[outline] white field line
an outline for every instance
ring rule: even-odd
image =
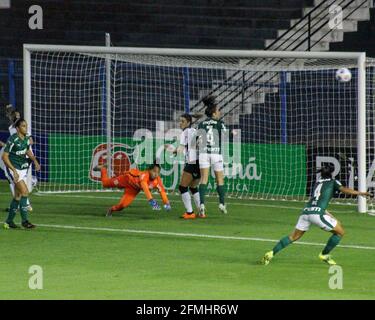
[[[303,210],[303,204],[306,202],[301,202],[301,205],[297,207],[298,206],[290,206],[274,205],[266,203],[260,204],[256,204],[252,202],[250,203],[230,202],[226,202],[227,205],[234,206],[259,207],[265,207],[274,208],[281,209],[279,208],[286,209]],[[100,196],[78,195],[62,195],[40,194],[35,194],[36,196],[43,197],[47,197],[51,196],[56,197],[77,198],[98,199],[109,199],[118,201],[120,198],[120,196],[116,197],[112,196]],[[349,210],[334,210],[334,212],[344,213],[349,212]],[[181,203],[181,200],[170,200],[170,202],[175,203]],[[217,204],[217,201],[206,201],[206,203]],[[133,201],[145,201],[145,199],[141,198],[142,199],[137,198]],[[248,201],[252,201],[254,200],[250,200]]]
[[[279,240],[263,238],[247,237],[226,236],[216,235],[198,234],[192,233],[181,233],[160,231],[146,230],[124,229],[109,228],[97,227],[84,227],[78,226],[58,225],[42,224],[38,224],[38,227],[54,228],[63,229],[77,230],[100,231],[110,232],[125,233],[142,234],[157,235],[161,235],[177,237],[202,238],[228,240],[250,241],[271,242],[276,242]],[[375,250],[375,247],[364,246],[354,245],[340,245],[337,247],[354,249],[371,250]],[[322,243],[306,242],[298,241],[293,244],[312,246],[323,246],[326,244]]]

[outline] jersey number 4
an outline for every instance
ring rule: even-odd
[[[314,191],[314,203],[316,204],[319,199],[321,194],[321,190],[323,185],[321,182],[320,184],[318,184]]]
[[[211,126],[207,126],[207,143],[211,146],[215,144],[214,138],[213,127]]]

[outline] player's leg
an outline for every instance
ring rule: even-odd
[[[13,229],[20,228],[14,223],[14,219],[19,208],[19,204],[20,198],[21,196],[17,190],[15,190],[14,193],[14,195],[11,202],[10,203],[6,220],[4,224],[4,228],[7,229],[11,228]]]
[[[341,223],[330,213],[326,212],[326,214],[319,216],[320,223],[317,223],[319,227],[320,227],[324,230],[332,233],[332,236],[328,240],[326,245],[323,250],[319,255],[320,260],[329,264],[330,265],[334,265],[337,263],[331,258],[330,253],[340,242],[345,233],[345,231]]]
[[[222,213],[227,214],[227,211],[225,203],[225,194],[224,175],[224,171],[215,171],[215,175],[217,186],[217,192],[219,196],[219,209]]]
[[[33,189],[32,174],[32,164],[30,164],[30,166],[27,172],[27,187],[30,195]],[[29,197],[28,196],[27,203],[27,209],[30,211],[34,210],[33,209],[31,205]]]
[[[200,198],[198,186],[199,186],[200,178],[200,177],[198,178],[193,180],[190,185],[189,188],[189,189],[194,200],[195,205],[198,211],[200,207]]]
[[[108,177],[107,168],[105,167],[101,167],[100,172],[101,170],[101,178],[102,186],[105,188],[120,188],[124,186],[125,180],[124,182],[125,177],[122,176],[110,178]]]
[[[12,185],[13,195],[12,200],[10,203],[8,211],[8,215],[4,224],[4,228],[6,229],[13,228],[17,228],[18,226],[14,224],[14,219],[16,215],[16,213],[19,207],[20,195],[16,188],[15,189],[15,184],[13,176],[13,172],[7,168],[5,168],[4,172],[7,179],[10,185]]]
[[[28,217],[27,201],[29,193],[26,183],[27,175],[27,170],[17,170],[19,178],[15,185],[15,196],[12,201],[10,207],[6,223],[4,226],[6,228],[14,228],[14,220],[15,214],[19,206],[22,222],[22,226],[27,229],[35,228],[35,226],[29,222]],[[13,173],[7,170],[7,174],[12,181],[14,181]]]
[[[288,236],[286,236],[280,239],[273,249],[265,254],[261,261],[262,264],[267,265],[268,265],[274,256],[279,252],[285,248],[290,244],[298,240],[303,236],[305,232],[309,230],[311,223],[308,218],[307,215],[301,215],[298,220],[297,224],[293,232]]]
[[[134,200],[139,192],[138,190],[130,189],[132,188],[127,188],[124,192],[124,193],[118,204],[111,207],[107,212],[107,216],[112,216],[112,213],[115,211],[120,211],[129,206]]]
[[[9,186],[12,196],[12,198],[15,198],[15,186],[13,182],[9,181]],[[7,209],[6,207],[6,211],[9,212],[10,208],[9,206]]]
[[[217,192],[219,196],[219,210],[226,215],[227,211],[225,203],[225,182],[224,171],[223,156],[219,154],[212,154],[210,156],[215,175],[217,187]]]
[[[189,192],[189,185],[193,182],[193,178],[192,174],[188,172],[188,168],[185,167],[185,168],[182,175],[179,187],[179,190],[181,194],[182,200],[184,204],[185,208],[185,212],[182,217],[182,218],[187,219],[194,219],[196,216],[193,211],[191,199],[191,196]]]
[[[200,211],[199,216],[203,218],[207,217],[206,216],[205,201],[205,195],[207,191],[207,186],[209,174],[210,166],[208,155],[209,154],[201,154],[199,155],[199,159],[200,175],[201,175],[199,187],[200,203]]]
[[[27,174],[27,172],[25,172],[25,178],[16,183],[16,188],[18,192],[20,195],[19,206],[21,217],[22,222],[22,226],[27,229],[31,229],[36,227],[36,226],[29,222],[28,217],[28,199],[29,193],[26,182]]]

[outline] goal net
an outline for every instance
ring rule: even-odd
[[[215,95],[223,120],[229,129],[237,129],[238,135],[224,139],[224,157],[227,192],[230,196],[241,198],[302,200],[309,196],[317,176],[316,171],[322,164],[331,163],[335,168],[334,174],[345,186],[363,189],[373,188],[374,159],[374,60],[361,61],[362,55],[345,53],[301,53],[245,51],[79,47],[25,45],[25,113],[31,122],[31,129],[35,141],[34,152],[41,162],[43,169],[38,175],[40,192],[78,192],[102,190],[98,173],[93,170],[96,165],[107,163],[112,174],[116,175],[133,167],[143,168],[156,158],[161,162],[163,182],[169,191],[178,190],[179,181],[184,164],[181,157],[174,157],[163,148],[165,144],[178,144],[179,116],[184,113],[204,113],[202,98],[209,94]],[[336,79],[336,70],[343,67],[348,68],[353,76],[349,82],[342,82]],[[208,188],[214,196],[216,191],[212,172]]]

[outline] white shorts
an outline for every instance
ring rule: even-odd
[[[215,154],[201,153],[203,154],[199,154],[199,165],[200,169],[203,169],[208,168],[211,166],[213,167],[214,171],[219,172],[224,170],[223,160],[223,156],[220,154]]]
[[[18,174],[19,178],[17,182],[23,181],[27,184],[28,171],[30,170],[26,169],[21,169],[23,170],[16,169],[16,170]],[[13,171],[6,167],[4,171],[6,177],[11,184],[15,185],[16,183],[14,180]]]
[[[5,147],[3,147],[0,151],[0,170],[1,168],[4,172],[5,170],[5,165],[2,159],[2,158],[4,151]]]
[[[310,227],[311,223],[326,231],[330,231],[334,229],[335,228],[337,224],[337,220],[332,217],[331,216],[326,214],[322,215],[318,214],[302,214],[299,218],[297,224],[295,228],[302,231],[308,231]]]

